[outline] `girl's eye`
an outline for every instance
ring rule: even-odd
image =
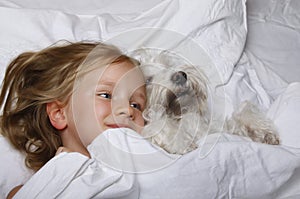
[[[142,109],[141,105],[135,102],[133,102],[129,105],[132,107],[136,109],[141,111]]]
[[[99,96],[106,99],[111,99],[111,94],[107,93],[101,93],[97,95]]]

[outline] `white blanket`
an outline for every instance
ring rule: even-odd
[[[106,131],[95,139],[89,147],[89,151],[93,155],[91,160],[77,153],[63,153],[49,161],[46,165],[33,176],[18,193],[15,198],[126,198],[257,198],[296,198],[300,196],[299,186],[300,182],[300,149],[282,146],[273,146],[250,142],[235,136],[224,134],[215,134],[208,137],[204,145],[195,151],[183,156],[169,156],[163,152],[158,150],[142,139],[136,134],[128,129],[116,129]]]
[[[24,183],[30,179],[18,193],[17,198],[169,198],[300,198],[300,103],[299,68],[300,58],[298,54],[300,37],[299,13],[300,7],[298,0],[285,1],[256,0],[226,0],[222,1],[216,0],[155,0],[151,1],[121,0],[110,1],[102,0],[45,1],[19,0],[1,0],[0,5],[0,80],[4,75],[5,68],[12,58],[24,51],[41,49],[61,39],[73,41],[88,40],[104,41],[115,44],[126,52],[145,47],[174,50],[194,64],[202,66],[213,83],[224,86],[218,88],[225,90],[226,108],[228,115],[242,100],[249,100],[260,106],[277,125],[282,143],[279,147],[250,142],[246,139],[222,133],[203,138],[204,145],[197,150],[181,157],[169,155],[151,145],[130,130],[121,129],[109,130],[98,137],[88,148],[94,158],[90,159],[76,153],[63,153],[49,161],[45,166],[31,178],[32,172],[24,167],[24,157],[10,146],[4,138],[0,136],[0,198],[4,198],[13,187]]]

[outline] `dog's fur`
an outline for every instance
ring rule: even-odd
[[[249,102],[244,103],[233,113],[231,118],[222,120],[214,118],[209,106],[209,82],[205,74],[200,69],[165,53],[156,54],[147,52],[143,50],[138,53],[142,68],[147,79],[147,106],[144,112],[144,117],[147,122],[142,134],[149,139],[155,144],[158,145],[168,152],[176,154],[184,154],[198,147],[196,142],[205,135],[217,132],[226,132],[251,138],[253,141],[275,145],[280,143],[273,123],[254,105]]]

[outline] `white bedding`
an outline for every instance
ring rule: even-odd
[[[125,2],[121,0],[110,1],[102,0],[42,1],[22,0],[1,0],[0,5],[0,80],[2,80],[6,66],[12,58],[23,51],[43,48],[61,39],[73,41],[88,40],[100,40],[115,44],[127,52],[143,47],[147,47],[173,50],[195,64],[204,67],[211,81],[225,89],[226,110],[229,114],[235,106],[244,100],[249,100],[260,106],[277,125],[282,143],[279,147],[250,142],[246,139],[222,133],[208,136],[201,148],[178,159],[163,152],[152,153],[157,149],[139,137],[134,138],[117,129],[103,133],[88,147],[94,158],[88,159],[76,153],[64,153],[54,158],[28,181],[15,198],[47,198],[51,197],[66,198],[155,198],[300,198],[300,59],[298,55],[300,51],[300,5],[298,0],[284,0],[272,1],[248,0],[247,2],[239,0],[208,0],[204,1],[166,0],[144,1],[129,0]],[[32,174],[23,165],[23,156],[11,148],[3,137],[0,137],[0,198],[4,198],[11,188],[27,181]],[[106,138],[123,150],[132,152],[125,155],[116,151],[113,156],[108,156],[111,165],[119,169],[112,169],[98,160],[101,155],[112,154],[112,145],[102,145]],[[144,153],[144,158],[136,159],[139,153]],[[16,171],[13,175],[7,171]],[[129,131],[124,131],[132,134],[136,133]],[[150,170],[155,171],[143,173]]]
[[[181,157],[169,156],[162,152],[157,152],[153,146],[128,129],[114,129],[105,132],[95,139],[93,143],[89,146],[89,150],[93,157],[89,159],[81,155],[73,153],[63,153],[53,159],[34,176],[28,181],[15,198],[46,198],[50,196],[54,198],[144,198],[265,198],[296,198],[300,196],[299,190],[300,176],[300,154],[298,149],[280,146],[272,146],[250,142],[237,137],[224,134],[217,134],[209,136],[202,148]]]

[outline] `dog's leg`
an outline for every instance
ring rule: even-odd
[[[239,110],[233,113],[232,118],[227,121],[227,129],[230,133],[238,135],[245,136],[250,138],[254,141],[274,145],[279,145],[279,138],[275,127],[272,121],[266,118],[266,116],[254,105],[248,102],[244,102],[241,106]]]

